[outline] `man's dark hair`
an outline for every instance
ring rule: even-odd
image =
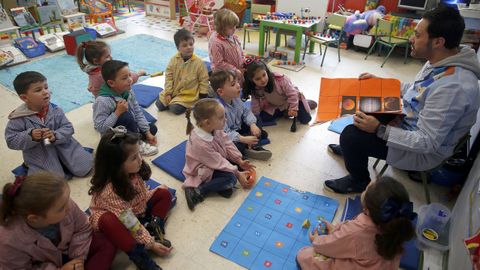
[[[453,49],[458,47],[460,43],[465,27],[464,18],[460,15],[459,11],[451,7],[441,5],[434,9],[427,12],[423,15],[423,19],[428,20],[429,24],[427,30],[429,38],[434,38],[443,37],[445,40],[445,48],[449,49]]]
[[[102,69],[101,73],[104,80],[106,82],[109,80],[115,80],[118,71],[126,66],[128,66],[128,63],[126,62],[121,61],[117,60],[111,60],[106,62],[102,65]]]
[[[18,95],[24,94],[28,91],[27,90],[32,83],[43,82],[47,80],[45,76],[38,72],[34,71],[27,71],[17,75],[13,82],[14,88],[16,91]]]
[[[179,29],[174,35],[174,42],[178,50],[178,48],[180,44],[180,42],[184,41],[193,40],[194,42],[194,38],[191,32],[183,28],[181,29]]]

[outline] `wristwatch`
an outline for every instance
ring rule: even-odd
[[[384,140],[384,136],[386,132],[386,126],[382,124],[380,124],[377,128],[376,132],[376,136],[381,139]]]

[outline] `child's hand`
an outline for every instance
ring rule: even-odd
[[[32,129],[31,134],[32,140],[35,141],[40,141],[42,138],[42,129]]]
[[[159,243],[155,242],[152,247],[151,250],[152,251],[157,255],[160,256],[165,256],[169,255],[173,247],[168,248],[163,245]]]
[[[296,117],[297,115],[297,111],[292,109],[289,109],[288,112],[288,116],[291,117]]]
[[[61,270],[83,270],[84,268],[84,261],[81,259],[80,259],[76,258],[78,259],[74,259],[65,264],[61,267]]]
[[[237,69],[235,70],[237,71],[235,71],[237,79],[244,77],[243,76],[243,72],[241,70]]]
[[[138,76],[146,76],[146,74],[147,74],[145,70],[142,69],[137,72]]]
[[[329,222],[323,219],[320,220],[325,224],[327,230],[327,234],[329,234],[333,232],[334,228],[334,226]]]
[[[237,177],[237,178],[239,182],[243,188],[248,188],[249,186],[248,178],[249,174],[247,171],[242,171],[244,172],[238,172]]]
[[[56,138],[53,131],[48,128],[44,128],[43,130],[42,128],[42,139],[48,139],[52,144],[56,139]]]
[[[258,143],[258,138],[255,136],[239,136],[240,143],[241,142],[245,144],[252,145],[254,145]]]
[[[128,102],[125,100],[120,100],[122,101],[118,101],[116,105],[115,114],[118,116],[122,115],[124,112],[128,111]]]
[[[151,145],[155,145],[153,146],[157,145],[157,140],[155,136],[150,133],[150,131],[147,131],[146,136],[146,138],[148,142]]]
[[[165,98],[165,102],[167,106],[169,105],[172,99],[172,96],[170,95],[166,95]]]
[[[251,125],[250,126],[250,130],[253,136],[257,137],[258,139],[261,135],[261,130],[255,123]]]
[[[242,160],[238,162],[239,167],[246,171],[250,170],[256,167],[247,160]]]

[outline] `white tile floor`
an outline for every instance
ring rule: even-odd
[[[346,172],[342,160],[327,153],[326,146],[331,143],[338,143],[338,134],[328,131],[328,124],[312,126],[300,126],[296,133],[290,133],[288,121],[280,121],[277,126],[267,127],[272,143],[266,147],[273,152],[273,158],[266,162],[255,161],[258,176],[264,175],[299,189],[325,195],[339,200],[340,206],[335,218],[337,222],[343,209],[346,196],[337,195],[323,190],[323,182],[328,179],[342,177]],[[241,267],[209,251],[210,245],[248,194],[248,190],[237,189],[231,199],[216,197],[208,198],[192,212],[188,210],[180,182],[174,179],[153,165],[153,178],[178,190],[178,202],[171,214],[167,227],[167,235],[174,245],[174,250],[168,258],[157,258],[156,261],[165,269],[242,269]],[[423,64],[420,60],[409,59],[407,64],[403,64],[403,57],[399,54],[391,57],[384,68],[379,68],[383,58],[373,55],[364,61],[365,52],[341,51],[341,63],[337,62],[336,50],[330,48],[325,60],[324,67],[320,67],[321,58],[318,54],[306,56],[306,67],[298,73],[280,69],[272,69],[288,75],[308,98],[318,100],[320,77],[355,77],[362,72],[371,72],[380,76],[397,78],[401,80],[412,80]],[[184,133],[186,123],[184,116],[175,116],[169,113],[158,113],[153,105],[147,110],[157,117],[159,152],[164,152],[187,138]],[[76,130],[75,137],[85,146],[96,147],[100,137],[93,128],[91,103],[66,114]],[[127,19],[117,22],[118,26],[127,32],[106,41],[142,33],[149,34],[172,41],[174,31],[161,30],[146,23],[131,22]],[[22,162],[21,152],[8,149],[4,140],[0,140],[0,148],[3,164],[0,168],[0,185],[12,180],[11,170]],[[21,103],[20,99],[12,92],[0,85],[2,97],[0,101],[0,129],[4,131],[8,114]],[[422,186],[409,180],[404,172],[389,168],[386,173],[402,181],[409,191],[416,208],[425,202]],[[87,208],[90,201],[87,191],[89,187],[89,178],[69,180],[72,197],[81,208]],[[135,269],[124,254],[119,253],[111,269]],[[445,201],[447,190],[432,184],[433,201]],[[440,269],[439,255],[434,255],[426,260],[430,269]],[[252,33],[252,43],[246,44],[246,51],[255,55],[257,46],[257,36]],[[207,50],[207,41],[205,37],[198,37],[195,46]],[[163,78],[159,77],[153,82],[163,86]],[[372,179],[376,175],[372,168]],[[159,52],[159,57],[171,57],[163,56]],[[145,22],[151,21],[148,17]],[[242,35],[243,31],[236,33]]]

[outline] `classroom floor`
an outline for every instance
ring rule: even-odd
[[[334,156],[327,151],[327,144],[338,143],[339,135],[327,130],[328,124],[309,126],[300,126],[295,134],[289,131],[290,121],[282,120],[275,126],[266,128],[270,135],[271,144],[265,146],[274,153],[272,159],[266,162],[252,161],[257,167],[257,176],[266,176],[297,188],[337,199],[341,203],[334,220],[339,221],[347,196],[334,194],[323,190],[323,182],[329,179],[343,177],[346,173],[342,159]],[[167,237],[173,242],[174,250],[169,257],[155,259],[163,269],[243,269],[243,268],[209,251],[209,247],[250,191],[237,189],[231,199],[225,199],[218,196],[209,197],[192,212],[188,210],[180,182],[168,175],[157,167],[152,166],[153,178],[178,190],[178,204],[172,211],[166,227]],[[337,61],[336,49],[329,48],[323,68],[320,67],[321,58],[318,54],[306,56],[306,67],[298,73],[282,69],[272,68],[289,76],[308,99],[318,100],[320,77],[356,77],[362,72],[369,72],[385,77],[393,77],[402,80],[412,80],[424,62],[409,58],[407,64],[403,64],[403,54],[394,54],[383,68],[379,68],[383,58],[373,55],[364,61],[365,52],[341,50],[341,63]],[[147,110],[157,117],[159,153],[163,153],[187,138],[184,132],[187,120],[182,116],[175,116],[167,112],[158,113],[154,105]],[[66,114],[76,129],[75,138],[85,146],[96,148],[100,135],[93,129],[91,103]],[[150,26],[157,19],[137,17],[116,22],[126,33],[106,40],[119,39],[141,33],[149,34],[172,41],[174,31]],[[0,150],[4,164],[0,168],[0,185],[13,180],[10,170],[22,163],[21,152],[8,149],[4,140],[0,140]],[[404,172],[389,167],[385,174],[400,180],[407,187],[416,209],[425,202],[422,185],[409,180]],[[0,102],[0,127],[4,131],[8,115],[12,110],[21,104],[21,100],[13,93],[0,86],[2,95]],[[89,186],[89,178],[69,180],[73,200],[83,209],[87,208],[91,198],[87,193]],[[124,254],[119,253],[114,262],[112,269],[135,269]],[[431,184],[432,201],[445,201],[448,190]],[[430,269],[440,269],[441,260],[438,254],[428,253],[425,260]],[[257,35],[252,34],[252,42],[246,45],[246,53],[256,53],[258,42]],[[207,50],[207,38],[197,36],[195,46]],[[163,87],[163,76],[152,82]],[[238,29],[237,33],[243,41],[242,31]],[[157,57],[171,57],[160,52]],[[377,175],[371,167],[372,179]],[[147,162],[155,157],[146,157]]]

